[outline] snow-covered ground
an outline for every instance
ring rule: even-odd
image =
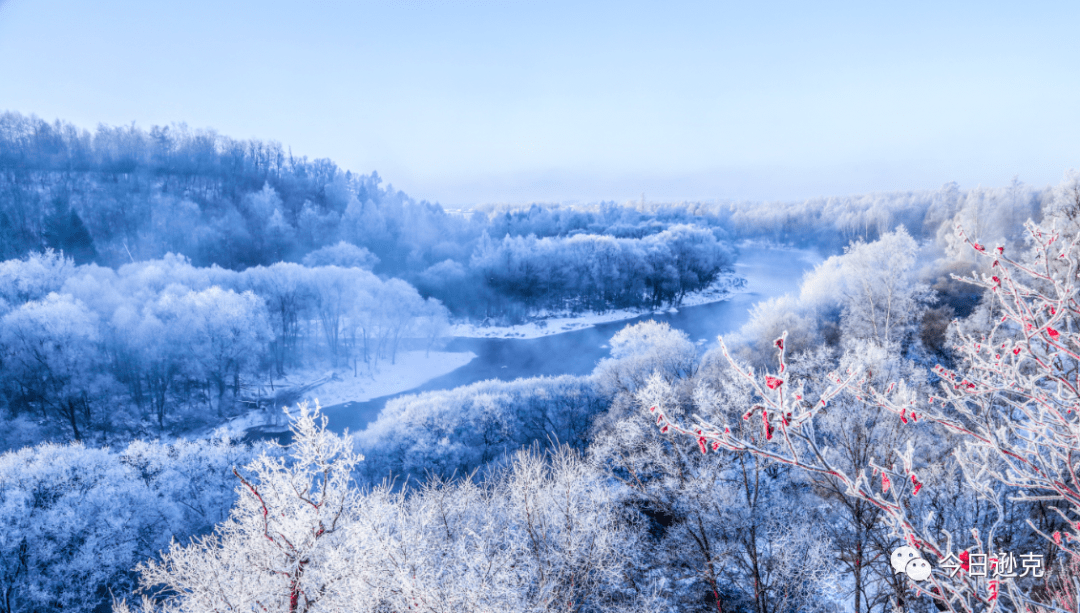
[[[531,322],[510,326],[493,326],[471,323],[455,324],[449,334],[455,337],[480,338],[532,339],[592,327],[598,324],[631,319],[654,312],[661,312],[648,309],[621,309],[602,313],[588,312],[576,314],[558,313],[540,313]],[[736,274],[725,274],[704,290],[685,296],[681,306],[688,307],[727,300],[734,294],[745,290],[744,279]],[[664,311],[675,311],[675,309],[664,309]]]
[[[312,407],[316,402],[323,407],[349,402],[363,402],[379,397],[399,393],[419,386],[431,379],[447,374],[468,363],[477,356],[470,352],[443,352],[433,351],[427,356],[424,351],[399,352],[395,365],[382,361],[374,373],[368,374],[362,371],[354,377],[352,369],[340,368],[335,370],[315,369],[292,371],[285,378],[275,379],[274,386],[278,388],[303,385],[327,377],[326,382],[302,395],[301,400],[307,400]],[[285,426],[287,421],[283,412],[279,409],[268,411],[254,410],[230,420],[221,429],[230,436],[240,438],[251,428],[271,426]]]
[[[470,352],[441,352],[433,351],[427,356],[424,351],[399,352],[395,364],[381,362],[372,376],[361,373],[354,377],[351,370],[339,370],[332,380],[305,394],[305,399],[313,403],[316,399],[323,407],[348,402],[361,402],[415,388],[429,380],[449,373],[469,363],[476,355]]]

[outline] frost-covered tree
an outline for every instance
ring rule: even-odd
[[[324,266],[337,266],[345,268],[361,268],[365,270],[371,270],[379,263],[379,258],[365,248],[356,246],[344,241],[339,241],[337,244],[321,248],[305,255],[302,261],[305,266],[313,267]]]
[[[399,279],[392,279],[382,282],[371,276],[372,282],[360,287],[352,302],[345,305],[348,310],[342,320],[341,338],[347,341],[355,359],[360,358],[371,369],[379,360],[388,360],[393,364],[404,339],[420,339],[427,350],[444,331],[448,315],[445,308],[436,300],[422,298],[415,288]]]
[[[840,328],[835,320],[836,311],[835,300],[831,295],[823,305],[813,297],[806,296],[816,285],[817,274],[821,269],[804,278],[804,293],[802,297],[788,294],[757,303],[751,308],[749,320],[737,331],[737,336],[742,342],[739,346],[738,357],[756,366],[762,366],[766,363],[772,341],[785,331],[798,340],[789,347],[792,353],[800,353],[820,347],[824,344],[837,345]]]
[[[451,389],[397,397],[389,400],[379,415],[365,430],[354,435],[358,449],[369,459],[359,469],[373,484],[392,474],[421,480],[430,475],[446,478],[479,470],[486,475],[485,466],[534,443],[571,446],[580,449],[585,447],[591,419],[609,406],[609,397],[599,389],[594,378],[566,376],[523,378],[508,382],[491,380]]]
[[[280,262],[268,267],[254,267],[243,271],[243,284],[265,302],[274,336],[270,347],[277,375],[284,375],[286,363],[298,360],[300,356],[299,347],[302,316],[310,310],[314,297],[310,272],[305,267],[292,263]]]
[[[123,596],[133,588],[132,566],[166,546],[173,536],[185,538],[223,520],[234,500],[229,467],[252,458],[251,449],[220,439],[168,444],[137,441],[119,452],[76,445],[43,444],[0,455],[0,612],[15,613],[72,611],[89,613],[107,605],[110,595]]]
[[[691,376],[697,364],[697,350],[685,332],[673,329],[666,323],[649,320],[625,327],[613,336],[610,342],[611,357],[603,360],[598,364],[595,374],[600,385],[606,388],[613,395],[620,393],[630,395],[642,387],[652,375],[657,373],[667,382]]]
[[[159,300],[158,313],[167,318],[171,339],[184,349],[188,358],[186,365],[191,375],[206,382],[215,392],[217,413],[222,415],[225,392],[231,385],[234,396],[239,392],[240,379],[259,363],[273,337],[264,303],[250,291],[241,294],[215,286],[200,292],[173,293],[167,291]]]
[[[0,456],[0,609],[6,612],[78,610],[89,611],[104,599],[97,592],[101,586],[111,584],[122,590],[126,568],[146,552],[143,541],[161,529],[161,518],[154,511],[154,495],[147,489],[131,488],[131,475],[105,450],[90,450],[79,445],[61,446],[47,444]]]
[[[74,261],[53,250],[42,252],[32,252],[21,260],[14,259],[0,262],[0,315],[8,309],[14,308],[26,302],[40,300],[46,297],[49,293],[58,292],[75,268]]]
[[[0,358],[8,379],[5,383],[16,410],[37,410],[44,419],[58,419],[71,430],[71,435],[78,441],[95,417],[95,411],[111,392],[112,380],[103,369],[103,355],[99,348],[101,336],[98,318],[80,302],[67,295],[51,293],[42,300],[28,302],[0,318]]]
[[[668,414],[678,416],[702,394],[701,380],[710,381],[709,401],[730,406],[745,402],[751,395],[747,385],[719,370],[712,355],[696,361],[692,345],[682,337],[683,351],[672,351],[681,343],[653,342],[636,348],[642,359],[629,359],[622,369],[615,362],[602,365],[598,372],[624,374],[614,380],[627,382],[616,393],[612,410],[596,419],[590,455],[624,486],[621,491],[624,503],[636,509],[651,522],[655,554],[642,560],[646,572],[665,577],[664,595],[678,610],[747,610],[764,613],[789,610],[827,608],[829,581],[834,578],[822,561],[829,551],[830,536],[820,527],[825,523],[809,483],[792,478],[792,473],[748,454],[729,456],[722,463],[689,451],[640,420],[637,399],[651,390],[662,389]],[[678,341],[682,332],[666,331],[671,341]]]
[[[1011,610],[1065,610],[1030,573],[982,577],[971,572],[970,562],[976,554],[1000,561],[1010,545],[1032,548],[1049,564],[1057,557],[1074,560],[1080,555],[1080,498],[1076,493],[1080,454],[1075,374],[1079,363],[1076,316],[1080,315],[1078,239],[1028,223],[1030,253],[1013,260],[1001,247],[987,248],[958,231],[958,237],[990,264],[991,273],[967,281],[990,290],[994,306],[984,324],[959,330],[956,349],[962,359],[955,368],[935,367],[940,390],[928,395],[902,378],[884,386],[866,364],[853,364],[832,374],[812,395],[789,374],[784,356],[785,338],[777,339],[778,369],[761,376],[734,364],[736,370],[754,389],[753,403],[742,417],[759,425],[756,434],[746,436],[726,416],[700,412],[693,422],[669,413],[663,390],[655,385],[640,398],[664,430],[693,436],[703,453],[723,449],[752,454],[836,481],[847,497],[864,501],[877,508],[897,539],[914,547],[940,567],[926,584],[907,583],[904,592],[931,599],[940,610],[969,613],[1004,606]],[[823,419],[838,403],[845,393],[871,410],[880,410],[913,432],[906,447],[877,449],[867,467],[842,466],[819,433]],[[939,445],[943,436],[955,437],[954,458],[968,495],[986,508],[989,526],[970,514],[959,522],[970,537],[942,524],[937,511],[921,503],[940,483],[942,464],[924,453],[926,445]],[[1028,539],[1009,526],[1018,506],[1027,510]],[[1068,593],[1069,575],[1055,578],[1058,594]],[[941,567],[954,562],[951,575]]]
[[[313,299],[312,303],[332,362],[336,366],[343,353],[343,343],[350,311],[355,305],[364,301],[365,295],[380,285],[379,280],[370,272],[356,268],[343,268],[336,266],[327,266],[311,269],[309,276]]]
[[[152,424],[160,431],[207,419],[207,409],[222,417],[229,403],[228,392],[240,398],[245,385],[286,375],[286,371],[311,360],[348,361],[372,374],[381,360],[394,361],[401,350],[430,350],[448,327],[448,311],[436,300],[422,297],[414,287],[399,279],[383,280],[364,269],[333,266],[310,267],[284,262],[237,272],[214,266],[198,267],[183,255],[167,254],[160,259],[125,264],[116,270],[95,265],[75,266],[54,251],[0,263],[0,321],[8,316],[0,373],[0,401],[10,417],[34,415],[55,424],[60,417],[70,434],[109,430],[128,436]],[[43,356],[46,351],[83,360],[70,376],[88,395],[68,394],[67,376],[49,376],[43,369],[58,373]],[[83,331],[69,342],[45,341],[84,319]],[[26,327],[36,320],[37,333]]]
[[[264,453],[242,470],[233,469],[239,482],[240,498],[229,517],[210,535],[196,539],[187,545],[174,542],[159,562],[152,560],[140,566],[142,584],[149,589],[162,586],[163,611],[233,611],[254,608],[266,611],[340,610],[349,607],[340,587],[353,563],[342,547],[351,515],[357,506],[358,491],[350,487],[352,468],[361,460],[341,438],[327,431],[314,413],[301,404],[293,428],[295,449],[292,461]]]
[[[143,611],[223,611],[254,610],[273,612],[378,611],[626,611],[655,610],[650,584],[630,585],[626,579],[631,562],[640,550],[638,526],[626,521],[603,475],[573,452],[563,451],[548,457],[535,452],[520,452],[496,477],[481,485],[472,481],[432,482],[414,493],[394,492],[386,485],[365,493],[351,484],[351,471],[362,458],[351,451],[348,441],[326,430],[318,411],[301,406],[293,424],[294,439],[289,458],[260,457],[237,473],[240,498],[229,517],[211,535],[175,544],[160,558],[139,566]],[[130,605],[116,602],[114,611],[129,612]]]
[[[845,249],[844,255],[830,258],[814,270],[802,284],[801,298],[808,303],[824,305],[833,304],[841,309],[841,322],[846,335],[853,338],[873,339],[880,343],[898,342],[903,344],[909,342],[923,309],[930,298],[930,289],[918,282],[915,264],[918,245],[904,228],[900,227],[872,243],[857,242]]]
[[[1056,223],[1065,236],[1070,237],[1080,232],[1080,171],[1074,169],[1065,173],[1065,177],[1061,183],[1053,188],[1049,196],[1044,203],[1042,212],[1044,221],[1051,220]]]

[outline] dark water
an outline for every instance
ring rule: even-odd
[[[454,338],[446,347],[446,351],[470,351],[478,355],[469,364],[408,391],[363,402],[353,402],[324,407],[331,429],[339,432],[347,428],[352,432],[360,431],[376,418],[387,401],[393,397],[425,391],[448,389],[490,379],[511,380],[523,377],[570,374],[581,375],[591,373],[599,360],[609,356],[608,342],[613,335],[627,325],[651,319],[666,323],[685,332],[704,349],[715,346],[717,336],[737,329],[748,319],[750,308],[759,301],[798,290],[798,283],[803,273],[818,260],[812,253],[771,248],[743,248],[735,271],[748,280],[748,292],[737,294],[729,301],[684,308],[675,313],[666,312],[646,315],[634,319],[602,324],[586,329],[533,339],[480,339]]]

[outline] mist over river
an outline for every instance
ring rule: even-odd
[[[716,336],[736,330],[748,320],[750,310],[755,303],[796,290],[803,273],[822,260],[817,252],[756,245],[742,247],[735,271],[747,280],[746,290],[726,301],[682,308],[675,312],[648,313],[637,318],[602,324],[589,328],[532,339],[500,339],[454,338],[446,346],[447,351],[471,351],[478,356],[465,366],[402,393],[376,398],[366,402],[351,402],[323,407],[324,414],[328,416],[330,428],[338,432],[347,429],[351,432],[361,431],[376,418],[388,400],[398,396],[426,391],[449,389],[489,379],[511,380],[524,377],[589,374],[600,360],[609,356],[608,342],[613,335],[627,325],[651,319],[666,323],[685,332],[703,350],[716,346]]]

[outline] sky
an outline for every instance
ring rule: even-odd
[[[445,0],[303,1],[0,0],[0,109],[68,121],[92,131],[98,124],[151,126],[181,122],[237,138],[275,139],[299,155],[330,158],[344,169],[379,175],[411,196],[455,207],[486,203],[795,199],[876,191],[934,189],[952,180],[964,187],[1006,185],[1014,176],[1037,187],[1059,183],[1067,169],[1080,167],[1080,2],[771,2]]]

